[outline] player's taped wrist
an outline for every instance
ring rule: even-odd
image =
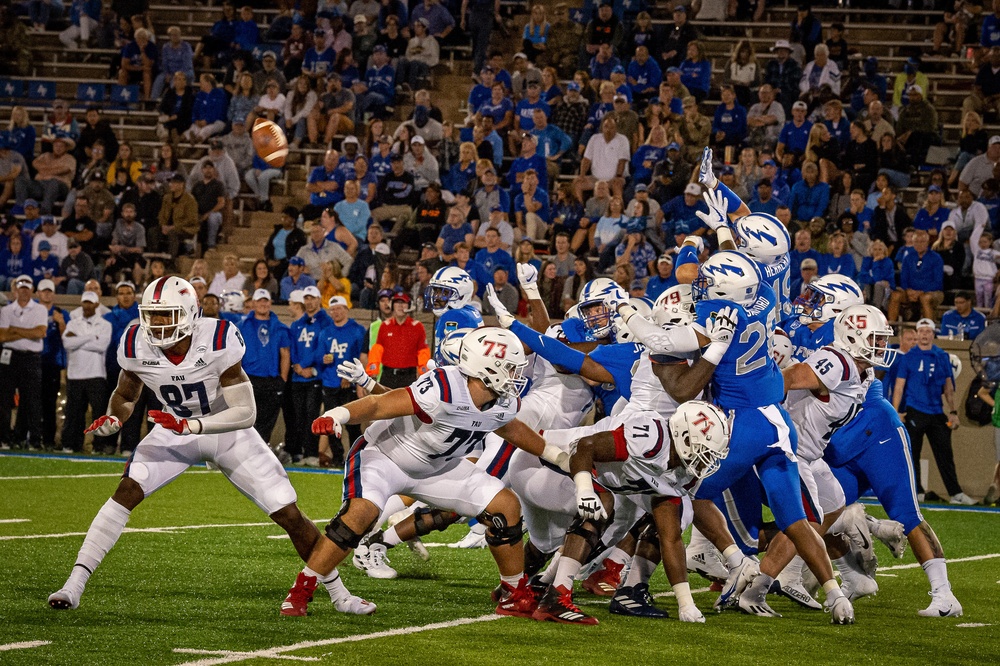
[[[728,204],[728,212],[735,214],[740,209],[743,204],[741,198],[737,195],[721,181],[718,181],[716,185],[715,190],[723,195]]]
[[[208,434],[229,432],[252,427],[256,420],[256,406],[252,386],[248,380],[234,385],[221,387],[221,391],[228,407],[217,413],[200,418],[188,420],[188,427],[193,434]]]
[[[735,245],[735,240],[731,230],[728,226],[719,227],[715,231],[720,248],[724,243],[728,242]]]
[[[676,597],[679,608],[682,608],[695,605],[690,589],[690,584],[687,582],[672,584],[672,589]]]
[[[376,380],[372,377],[366,373],[356,382],[358,387],[359,387],[367,392],[371,393],[377,384]]]
[[[345,406],[338,406],[324,413],[322,417],[330,418],[341,425],[347,424],[351,417],[350,412]]]
[[[543,336],[522,323],[515,321],[509,329],[523,342],[527,344],[536,354],[553,364],[561,367],[574,374],[579,374],[587,355],[569,347],[554,338]]]
[[[718,366],[729,347],[728,343],[716,341],[711,343],[705,350],[702,355],[703,358],[714,365]]]
[[[569,471],[569,467],[570,453],[560,447],[547,443],[544,447],[542,454],[540,456],[541,459],[554,465],[567,472]]]
[[[578,494],[586,494],[594,492],[593,485],[593,479],[591,473],[586,471],[581,471],[574,474],[573,479],[577,489]]]
[[[527,300],[541,300],[541,298],[537,283],[522,283],[520,286],[525,295]]]

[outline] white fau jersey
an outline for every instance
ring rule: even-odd
[[[551,363],[534,353],[528,357],[533,360],[532,380],[531,385],[522,403],[521,420],[534,429],[557,429],[576,427],[591,409],[594,402],[594,394],[590,385],[579,375],[559,372]],[[545,334],[550,337],[562,338],[561,325],[552,325]]]
[[[454,460],[464,458],[482,447],[486,435],[512,421],[518,415],[521,400],[517,397],[502,397],[482,411],[475,405],[469,392],[467,379],[456,366],[445,366],[426,373],[405,389],[409,393],[414,409],[414,415],[379,421],[370,425],[363,435],[367,445],[375,447],[412,478],[426,478],[445,468]]]
[[[803,389],[790,391],[785,403],[798,433],[798,448],[797,455],[807,462],[821,459],[830,438],[836,430],[849,422],[860,410],[867,390],[873,378],[872,370],[868,369],[863,377],[859,374],[857,364],[844,350],[833,346],[825,346],[813,352],[803,362],[810,366],[827,390],[827,395]]]
[[[629,414],[626,419],[624,413],[614,418],[624,420],[613,431],[616,454],[616,462],[595,462],[598,482],[612,492],[624,494],[640,494],[671,497],[682,497],[690,492],[696,485],[696,479],[682,466],[671,468],[669,463],[671,448],[668,421],[652,411],[638,411]]]
[[[679,405],[664,389],[659,379],[653,372],[653,361],[647,349],[641,356],[631,384],[631,397],[621,414],[630,414],[636,412],[651,411],[666,419],[673,415]],[[690,363],[683,355],[670,356],[656,355],[658,363]]]
[[[137,375],[163,405],[164,410],[179,418],[197,418],[218,412],[227,408],[221,389],[220,378],[224,372],[242,360],[246,347],[238,328],[227,321],[210,318],[197,318],[194,323],[189,351],[178,364],[172,363],[160,348],[149,344],[137,323],[127,329],[119,344],[117,356],[120,367]]]

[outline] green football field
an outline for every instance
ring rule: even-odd
[[[302,563],[277,528],[218,473],[192,469],[134,511],[127,531],[90,581],[79,610],[59,612],[47,608],[46,597],[63,584],[91,520],[116,487],[122,463],[0,456],[0,664],[252,664],[256,666],[300,662],[328,664],[489,664],[534,663],[584,664],[763,663],[996,664],[1000,650],[1000,513],[988,510],[927,510],[925,514],[944,543],[954,590],[966,610],[963,618],[933,619],[915,615],[929,602],[926,578],[909,553],[897,561],[878,543],[880,594],[856,602],[857,625],[835,628],[823,612],[806,611],[779,597],[770,602],[785,617],[768,619],[710,612],[714,597],[701,577],[691,579],[696,601],[708,618],[705,625],[684,625],[675,620],[641,620],[609,615],[606,601],[578,590],[577,602],[601,621],[597,627],[572,627],[493,616],[489,594],[498,577],[488,552],[433,547],[430,561],[422,562],[402,546],[389,552],[400,577],[392,582],[369,579],[348,564],[340,568],[349,589],[379,605],[375,616],[360,617],[338,614],[321,588],[307,618],[280,618],[278,608]],[[340,506],[340,475],[291,472],[302,509],[316,521],[328,519]],[[661,567],[650,585],[661,607],[677,610]],[[466,529],[460,525],[424,540],[446,542],[459,540]]]

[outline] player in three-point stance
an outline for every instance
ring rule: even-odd
[[[102,436],[116,433],[131,414],[144,386],[154,392],[164,405],[164,411],[150,411],[149,416],[156,424],[131,455],[115,494],[102,507],[89,528],[68,581],[47,599],[53,609],[76,609],[89,578],[124,530],[132,510],[150,495],[177,478],[189,466],[211,460],[236,487],[288,533],[299,555],[306,559],[321,536],[317,528],[296,506],[296,493],[279,461],[253,428],[256,412],[252,387],[240,364],[246,347],[237,328],[226,321],[200,318],[198,301],[193,286],[179,277],[162,277],[147,286],[139,306],[139,323],[131,326],[122,337],[117,354],[122,371],[105,415],[100,417],[86,430]],[[334,571],[325,582],[338,611],[370,615],[376,606],[350,594]]]
[[[568,454],[546,444],[538,434],[517,419],[527,360],[516,337],[501,328],[481,328],[464,335],[458,366],[439,368],[422,376],[410,386],[379,395],[372,395],[329,411],[313,422],[313,432],[338,436],[344,423],[373,422],[352,447],[345,471],[343,506],[312,550],[282,606],[281,614],[303,616],[316,584],[328,578],[376,522],[388,498],[402,493],[433,506],[467,516],[475,516],[487,525],[486,539],[500,572],[502,593],[495,612],[528,618],[534,610],[534,598],[524,574],[523,530],[518,498],[498,480],[465,458],[491,432],[556,464],[568,465]]]

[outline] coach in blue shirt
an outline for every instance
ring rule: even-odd
[[[318,438],[311,433],[311,422],[319,416],[322,399],[322,391],[320,379],[320,363],[322,355],[318,352],[320,335],[325,328],[332,324],[332,318],[321,308],[321,295],[317,287],[309,286],[303,289],[304,315],[290,325],[292,379],[290,383],[292,417],[286,440],[286,449],[294,461],[313,466],[318,466]]]
[[[819,168],[814,162],[806,162],[802,168],[803,180],[796,183],[791,187],[789,206],[794,220],[807,222],[816,217],[823,217],[829,205],[830,191],[830,185],[819,180]]]
[[[290,368],[290,335],[288,327],[271,311],[271,293],[266,289],[257,289],[252,295],[253,311],[242,318],[238,325],[245,343],[245,352],[242,364],[253,386],[257,412],[254,427],[265,442],[269,442],[282,403],[282,399]]]
[[[953,336],[961,339],[974,340],[986,327],[986,319],[984,315],[973,308],[972,294],[962,290],[955,295],[954,308],[948,311],[942,316],[940,328],[940,336]]]
[[[899,317],[899,309],[903,303],[919,303],[922,318],[933,319],[937,308],[943,300],[943,275],[944,263],[942,257],[936,252],[929,249],[929,234],[923,230],[916,230],[913,235],[913,243],[912,250],[906,254],[901,263],[899,286],[892,294],[888,309],[888,321],[896,321]]]
[[[363,366],[367,363],[366,345],[367,339],[367,329],[349,317],[347,302],[342,296],[330,297],[329,310],[333,322],[320,333],[317,353],[320,364],[324,411],[327,411],[357,399],[360,394],[349,381],[340,379],[336,371],[346,361],[359,360]],[[323,452],[325,448],[321,438],[320,445],[320,456],[321,464],[329,464],[338,469],[344,466],[344,450],[341,441],[329,441],[330,460],[326,461]],[[347,425],[349,442],[352,443],[360,437],[361,431],[360,425]]]
[[[955,470],[950,429],[957,428],[959,422],[954,400],[954,381],[949,355],[934,344],[935,325],[932,319],[924,318],[917,322],[917,344],[904,355],[899,367],[892,396],[893,406],[899,411],[901,402],[905,400],[905,410],[899,413],[910,436],[913,460],[919,464],[924,435],[928,439],[943,482],[952,503],[969,504],[975,503],[963,493]],[[923,502],[924,494],[919,474],[915,473],[915,481],[919,499]],[[942,408],[942,399],[948,411],[947,417]]]

